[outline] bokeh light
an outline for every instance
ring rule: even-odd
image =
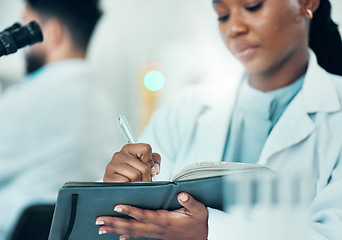
[[[155,70],[151,71],[150,71],[145,75],[144,79],[144,83],[145,87],[151,91],[158,91],[162,89],[165,83],[165,78],[163,74],[159,71]]]

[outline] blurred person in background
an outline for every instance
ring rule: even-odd
[[[204,161],[223,161],[262,164],[278,172],[313,172],[312,180],[315,190],[311,205],[311,228],[308,234],[310,240],[329,239],[341,239],[342,233],[342,64],[342,46],[341,37],[336,25],[331,18],[331,6],[329,0],[259,0],[255,1],[225,0],[213,0],[213,5],[218,17],[220,32],[227,47],[244,66],[245,72],[241,79],[225,79],[227,85],[218,84],[214,82],[191,87],[185,90],[171,103],[162,107],[154,113],[148,126],[139,141],[149,143],[129,144],[124,146],[121,151],[115,154],[105,170],[104,182],[115,182],[151,181],[152,176],[157,174],[158,179],[169,181],[173,175],[189,164]],[[234,224],[234,219],[220,211],[209,209],[186,193],[180,193],[177,198],[183,208],[173,211],[158,210],[154,211],[140,209],[132,206],[120,205],[115,206],[116,211],[128,215],[134,219],[102,216],[96,219],[100,234],[116,232],[121,235],[120,239],[143,237],[167,239],[216,239],[234,239],[229,230]]]
[[[33,20],[37,21],[41,27],[44,38],[43,43],[34,45],[25,49],[27,75],[22,84],[9,89],[0,99],[0,239],[7,239],[22,211],[28,206],[41,203],[51,203],[55,202],[58,190],[66,181],[75,180],[96,180],[100,177],[93,173],[94,163],[87,165],[87,157],[96,156],[95,152],[89,152],[97,146],[87,147],[90,143],[101,145],[101,141],[97,139],[91,139],[92,125],[89,119],[93,116],[101,116],[93,108],[91,89],[91,81],[85,60],[87,48],[96,25],[102,14],[98,5],[98,0],[26,0],[23,16],[25,24]]]

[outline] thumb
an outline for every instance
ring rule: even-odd
[[[183,192],[178,194],[178,201],[184,208],[188,210],[191,215],[198,215],[200,216],[204,214],[204,216],[207,216],[207,210],[205,206],[201,203],[195,200],[193,197],[186,193]]]

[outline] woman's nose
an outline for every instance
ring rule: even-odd
[[[227,22],[225,30],[225,35],[228,37],[235,38],[245,34],[248,33],[248,27],[242,15],[238,13],[232,13],[230,16],[228,21]]]

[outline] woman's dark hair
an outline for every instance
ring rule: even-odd
[[[329,0],[321,0],[320,5],[316,12],[315,12],[311,23],[310,30],[309,45],[315,53],[317,57],[319,65],[329,72],[338,75],[342,75],[342,45],[341,36],[339,32],[337,24],[332,21],[331,16],[331,5]]]
[[[32,9],[39,15],[43,18],[54,18],[58,19],[61,23],[67,27],[70,33],[73,42],[75,46],[85,51],[88,45],[90,38],[95,27],[97,22],[102,14],[98,7],[99,0],[25,0]]]

